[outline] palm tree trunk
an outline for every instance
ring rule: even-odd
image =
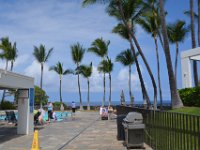
[[[175,78],[177,84],[177,71],[178,59],[179,49],[179,45],[177,41],[176,44],[176,51],[175,64]]]
[[[8,60],[6,60],[6,65],[5,69],[7,72],[8,68]]]
[[[198,45],[200,48],[200,0],[198,0]]]
[[[162,37],[160,31],[157,29],[158,36],[162,47],[164,50],[164,46]]]
[[[10,72],[11,71],[13,70],[14,63],[12,59],[11,64]]]
[[[148,63],[147,62],[147,61],[143,53],[137,40],[134,34],[131,34],[134,42],[137,48],[139,53],[140,53],[140,57],[141,56],[146,67],[151,79],[154,90],[154,110],[158,109],[157,108],[157,88],[155,80],[151,70]]]
[[[158,76],[157,74],[158,78],[158,84],[160,99],[160,109],[162,110],[163,103],[162,94],[161,82],[160,77],[160,68],[159,55],[158,48],[158,44],[156,36],[154,36],[154,40],[156,48],[156,52],[157,66],[157,72]]]
[[[196,48],[195,32],[194,15],[193,0],[190,0],[190,10],[191,24],[191,34],[192,44],[192,48]],[[194,59],[193,64],[193,73],[195,86],[198,86],[198,72],[197,67],[197,63]]]
[[[113,105],[111,103],[111,73],[109,73],[109,80],[110,84],[109,82],[110,89],[109,98],[109,106]]]
[[[3,90],[2,98],[1,103],[3,103],[4,102],[6,90]],[[8,68],[8,60],[6,60],[6,65],[5,69],[7,72]]]
[[[105,103],[105,95],[106,91],[105,86],[105,74],[104,72],[103,81],[104,91],[103,98],[102,107],[104,107]]]
[[[80,110],[83,110],[82,99],[81,95],[80,82],[80,78],[79,80],[80,77],[78,73],[78,84],[79,92],[80,104]]]
[[[131,36],[129,34],[129,41],[131,49],[133,53],[133,56],[135,60],[137,70],[141,86],[143,97],[143,98],[144,107],[146,107],[146,105],[150,108],[151,105],[149,97],[146,89],[145,86],[142,75],[138,61],[136,54],[135,49],[133,45]]]
[[[90,94],[89,96],[90,92],[90,85],[89,78],[87,78],[88,87],[88,91],[87,102],[88,100],[87,105],[87,110],[90,110]]]
[[[130,101],[130,105],[133,106],[132,98],[131,85],[131,65],[129,65],[129,82],[128,80],[129,84],[129,91]]]
[[[62,80],[60,76],[60,90],[59,88],[60,92],[60,102],[62,105]]]
[[[40,108],[42,108],[42,101],[43,97],[42,90],[43,76],[43,63],[41,63],[41,75],[40,86],[41,90],[40,95]]]
[[[168,70],[168,74],[170,86],[171,97],[172,103],[172,108],[178,108],[183,107],[183,104],[177,91],[177,86],[175,80],[172,64],[170,52],[168,38],[166,24],[165,20],[165,16],[164,11],[165,13],[163,2],[163,0],[159,0],[160,7],[161,23],[162,31],[164,43],[164,50],[166,61],[167,66]]]

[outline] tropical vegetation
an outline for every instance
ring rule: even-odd
[[[71,45],[71,53],[73,62],[76,64],[76,68],[78,69],[82,60],[84,56],[85,50],[82,45],[79,44],[81,43],[76,43],[78,44]],[[79,92],[80,106],[80,110],[83,110],[82,99],[80,85],[80,72],[78,71],[77,70],[76,74],[78,78],[78,86]]]
[[[1,58],[6,60],[6,63],[5,70],[8,70],[8,63],[11,62],[10,71],[12,71],[13,70],[14,62],[18,55],[17,53],[18,53],[16,46],[16,42],[14,42],[14,44],[11,43],[8,37],[5,37],[1,38],[0,50],[1,48],[2,52],[2,54],[1,52],[0,57]],[[3,102],[7,92],[5,91],[7,90],[3,90],[2,98],[1,102]]]
[[[66,70],[63,69],[63,64],[60,62],[59,62],[54,66],[50,67],[49,70],[52,71],[56,72],[59,76],[59,82],[60,80],[59,85],[59,89],[60,97],[61,109],[61,111],[63,107],[62,103],[63,105],[62,96],[62,81],[63,75],[70,74],[74,73],[73,72],[73,71],[68,69]]]
[[[132,69],[131,69],[133,64],[135,63],[135,58],[134,58],[132,53],[130,49],[128,49],[126,50],[121,52],[121,53],[116,56],[116,61],[121,63],[122,65],[130,67],[129,68],[129,77],[128,82],[129,88],[130,104],[132,105],[134,104],[133,99],[134,101],[134,97],[132,93],[131,86],[131,77]],[[139,53],[138,54],[137,52],[136,57],[138,57]]]
[[[41,90],[43,87],[43,77],[44,65],[48,60],[53,50],[53,48],[51,48],[47,51],[49,52],[47,52],[45,45],[42,45],[42,44],[38,47],[34,46],[34,50],[33,54],[36,60],[40,63],[41,69],[41,73],[40,86]],[[42,108],[42,102],[43,96],[42,98],[42,94],[41,92],[40,103],[40,108]]]
[[[188,32],[189,32],[189,28],[186,25],[185,21],[177,20],[179,21],[177,21],[173,24],[168,24],[167,28],[168,30],[168,34],[169,42],[171,42],[171,43],[176,45],[176,53],[174,66],[175,78],[177,78],[177,69],[178,65],[179,51],[179,43],[184,41]]]
[[[47,104],[49,97],[45,91],[39,87],[35,85],[34,88],[34,105],[35,105],[39,106],[40,104],[41,93],[42,93],[42,97],[43,97],[42,101],[42,105],[43,105]]]
[[[88,52],[91,52],[95,54],[102,59],[102,61],[101,63],[105,63],[103,61],[105,61],[107,57],[108,51],[108,47],[110,43],[110,41],[104,41],[103,38],[99,38],[95,39],[92,43],[91,46],[88,50]],[[103,108],[105,104],[106,90],[106,77],[105,79],[106,70],[102,64],[100,64],[100,66],[98,68],[99,71],[102,72],[103,72],[103,84],[104,90],[102,91],[104,91],[102,103]]]
[[[87,79],[88,90],[87,97],[87,110],[90,110],[90,78],[92,74],[92,61],[89,66],[85,65],[78,66],[80,67],[78,69],[82,76]]]
[[[198,73],[197,62],[193,61],[193,72],[195,88],[187,89],[177,90],[178,68],[180,45],[187,38],[187,33],[191,31],[191,47],[194,48],[197,46],[196,39],[195,25],[197,24],[198,31],[197,36],[198,46],[200,46],[200,0],[198,0],[198,12],[195,12],[194,7],[194,0],[189,1],[190,10],[184,13],[190,17],[190,23],[188,26],[184,20],[178,20],[174,22],[166,22],[167,11],[165,11],[164,4],[165,0],[86,0],[82,1],[83,6],[87,6],[95,3],[106,4],[105,6],[107,15],[116,19],[116,24],[113,26],[112,33],[119,35],[121,38],[126,40],[129,44],[126,50],[123,51],[116,56],[115,61],[120,63],[128,68],[129,72],[128,77],[128,89],[130,100],[130,104],[134,106],[134,97],[132,89],[132,81],[131,76],[134,63],[135,64],[139,79],[143,98],[143,103],[147,108],[151,108],[150,91],[146,84],[146,80],[145,75],[142,70],[141,65],[144,65],[152,85],[153,93],[153,102],[154,110],[157,110],[157,100],[159,94],[160,104],[162,110],[162,103],[163,99],[160,66],[161,49],[164,49],[164,55],[168,76],[172,107],[175,108],[180,108],[184,106],[199,106],[199,103],[197,99],[199,99]],[[87,80],[87,109],[90,110],[90,84],[93,70],[92,61],[89,66],[82,64],[86,52],[94,54],[101,59],[98,63],[98,71],[103,74],[103,89],[102,106],[105,106],[106,100],[106,94],[107,90],[106,85],[106,77],[109,78],[109,92],[108,106],[112,105],[112,72],[114,68],[114,64],[111,60],[111,57],[108,56],[110,47],[110,40],[105,40],[102,36],[101,38],[97,38],[92,42],[87,51],[79,42],[70,46],[72,60],[75,65],[73,71],[69,69],[65,70],[63,69],[63,65],[60,61],[49,69],[55,71],[59,76],[60,85],[59,86],[60,104],[63,105],[62,92],[62,86],[63,76],[67,74],[72,74],[77,75],[77,80],[80,105],[80,110],[83,110],[83,103],[81,91],[81,79],[80,75]],[[44,65],[48,60],[52,54],[53,48],[48,49],[42,44],[37,47],[35,45],[34,48],[33,55],[40,65],[41,74],[40,77],[40,87],[35,86],[35,103],[40,105],[41,108],[48,101],[48,97],[43,89],[43,83]],[[0,58],[6,62],[5,70],[13,70],[15,60],[18,56],[18,51],[16,42],[12,43],[8,37],[2,37],[0,43]],[[151,36],[155,47],[153,53],[155,55],[156,71],[152,70],[152,66],[148,62],[147,57],[144,53],[146,50],[141,44],[137,35],[137,30],[138,26]],[[176,49],[174,53],[170,49],[170,44],[175,44]],[[4,102],[5,93],[6,93],[4,89],[1,102]],[[15,94],[16,92],[9,91],[10,94]]]

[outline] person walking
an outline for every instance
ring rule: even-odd
[[[50,102],[48,102],[48,120],[50,123],[51,119],[53,119],[52,115],[53,111],[53,104]]]
[[[72,111],[72,116],[71,114],[73,120],[75,117],[76,105],[76,104],[73,100],[71,105]]]

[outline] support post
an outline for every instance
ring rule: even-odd
[[[191,65],[190,58],[188,57],[183,58],[181,59],[182,71],[182,85],[183,83],[182,87],[185,88],[192,87],[192,83],[191,70]]]
[[[32,134],[33,132],[34,127],[33,122],[33,118],[34,100],[34,90],[35,89],[32,88],[28,89],[18,90],[19,94],[18,95],[18,122],[17,133],[20,134]]]

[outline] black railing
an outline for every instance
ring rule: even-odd
[[[117,109],[117,114],[126,114],[129,112],[134,111],[142,113],[143,115],[144,122],[146,126],[145,131],[145,143],[147,144],[155,150],[200,150],[200,116],[179,113],[160,111],[147,110],[145,109],[135,108],[122,106],[118,106]]]

